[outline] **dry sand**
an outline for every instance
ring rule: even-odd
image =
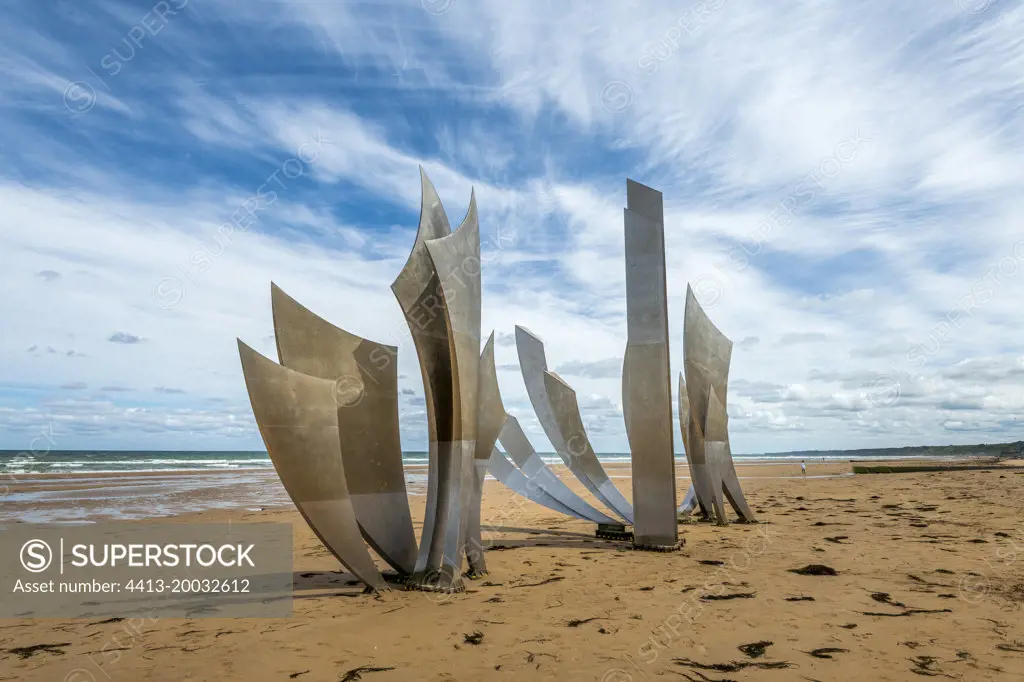
[[[568,519],[518,498],[496,482],[486,484],[484,520],[490,525],[489,577],[470,583],[466,594],[446,596],[397,591],[376,599],[362,594],[291,508],[277,507],[260,512],[219,510],[177,516],[176,521],[285,521],[295,525],[295,617],[275,620],[161,619],[140,624],[129,621],[0,620],[0,680],[96,681],[117,680],[298,680],[302,682],[441,680],[597,680],[617,682],[663,679],[718,680],[915,680],[925,676],[965,680],[1024,680],[1024,471],[1004,470],[812,478],[820,474],[849,472],[849,464],[809,464],[809,478],[801,478],[798,464],[739,467],[747,494],[762,522],[756,525],[681,524],[684,547],[675,554],[649,553],[593,538],[593,525]],[[791,570],[818,564],[835,570],[836,576],[798,575]],[[619,487],[629,495],[628,469],[612,467]],[[20,655],[10,650],[42,644],[55,646]],[[422,518],[423,496],[413,498],[414,518]],[[689,481],[680,479],[680,497]]]

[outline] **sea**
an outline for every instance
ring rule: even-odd
[[[22,451],[0,450],[0,476],[11,475],[74,473],[180,472],[225,471],[251,469],[272,469],[272,463],[266,451],[161,451],[55,450],[34,453]],[[737,462],[770,464],[791,461],[845,462],[852,460],[893,460],[930,458],[922,455],[900,455],[891,450],[833,450],[772,453],[732,454]],[[408,466],[427,465],[427,452],[417,451],[403,452],[403,462]],[[599,453],[597,458],[606,463],[629,463],[629,453]],[[543,459],[552,465],[561,462],[557,453],[540,453]]]
[[[93,523],[105,520],[128,520],[154,518],[211,510],[239,510],[257,512],[290,503],[286,490],[281,484],[266,451],[51,451],[45,452],[0,451],[0,528],[7,523]],[[814,471],[813,464],[854,460],[923,458],[921,452],[910,456],[891,450],[863,451],[816,451],[733,455],[738,463],[756,464],[794,463],[792,475],[757,475],[756,471],[742,474],[740,478],[804,478],[795,463],[806,460],[809,479],[851,475]],[[426,494],[428,453],[418,451],[403,452],[408,495],[415,496]],[[597,456],[606,464],[630,462],[628,453],[604,453]],[[541,454],[549,463],[561,463],[556,453]],[[610,478],[628,478],[624,472],[609,469]],[[689,479],[685,466],[678,471],[679,479]]]

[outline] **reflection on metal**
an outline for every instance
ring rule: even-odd
[[[715,510],[720,522],[725,520],[725,512],[721,497],[723,493],[742,520],[748,522],[753,522],[755,518],[744,497],[741,489],[731,453],[728,434],[728,415],[724,403],[718,399],[717,393],[713,386],[709,394],[707,426],[705,430],[706,456],[712,480],[712,485],[715,497]]]
[[[672,420],[663,208],[662,193],[627,178],[627,207],[624,212],[627,322],[628,335],[622,374],[622,403],[631,455],[634,514],[634,543],[637,548],[663,550],[678,549],[674,447]]]
[[[684,355],[685,385],[688,394],[689,416],[685,441],[692,479],[698,502],[705,516],[711,516],[713,508],[719,523],[726,523],[724,510],[715,505],[720,502],[723,489],[734,509],[744,521],[753,522],[754,517],[742,493],[729,448],[726,407],[729,366],[731,360],[732,342],[715,327],[698,303],[691,289],[688,285],[684,321]]]
[[[508,415],[505,424],[500,434],[499,439],[506,452],[524,476],[538,488],[565,507],[571,510],[573,516],[599,524],[616,525],[617,521],[590,505],[564,484],[548,466],[534,449],[522,429],[517,419],[513,415]]]
[[[572,465],[572,459],[568,454],[568,449],[553,413],[545,387],[544,374],[547,370],[546,359],[542,341],[524,327],[517,325],[515,329],[515,337],[520,367],[531,403],[542,427],[548,439],[563,462],[579,477]],[[587,481],[580,479],[586,487],[591,488]]]
[[[492,332],[481,354],[479,363],[478,410],[478,426],[475,449],[471,499],[468,510],[467,533],[465,548],[469,568],[467,575],[472,578],[483,576],[487,573],[482,542],[480,524],[483,486],[489,463],[494,459],[495,445],[506,418],[506,413],[501,398],[496,372],[494,356],[494,336]]]
[[[409,259],[391,286],[410,328],[421,371],[425,394],[428,434],[428,477],[426,507],[418,555],[410,585],[426,588],[442,583],[439,576],[444,546],[446,511],[449,505],[449,472],[451,468],[453,423],[452,371],[448,325],[444,313],[439,278],[426,247],[426,241],[443,237],[451,233],[450,225],[434,187],[421,167],[421,210],[419,226]],[[451,580],[445,585],[457,590],[459,581]]]
[[[610,480],[596,456],[584,428],[575,391],[554,372],[546,370],[543,374],[545,392],[555,421],[559,431],[564,438],[571,470],[593,493],[628,523],[633,524],[633,511],[632,507]]]
[[[688,515],[697,508],[696,490],[692,483],[691,484],[684,497],[683,501],[679,506],[677,510],[677,514],[682,515]]]
[[[371,558],[363,541],[347,486],[338,430],[338,409],[335,400],[334,382],[293,371],[267,359],[239,340],[238,345],[242,368],[255,418],[266,447],[282,483],[303,517],[322,542],[352,574],[376,591],[388,590],[387,585]]]
[[[725,496],[742,521],[749,523],[756,523],[756,518],[745,497],[740,484],[731,452],[730,444],[727,439],[724,446],[723,457],[723,465],[721,470],[722,484]]]
[[[597,523],[599,537],[633,538],[619,520],[591,506],[565,485],[533,449],[516,419],[505,412],[497,382],[493,333],[481,352],[480,236],[475,195],[459,228],[453,232],[435,189],[421,168],[421,205],[419,227],[407,263],[391,285],[411,331],[424,383],[429,441],[427,500],[418,549],[409,510],[399,439],[396,348],[357,337],[315,315],[272,284],[272,304],[280,366],[238,341],[243,371],[257,423],[278,474],[304,519],[332,553],[372,590],[388,589],[363,539],[414,588],[446,592],[463,591],[462,561],[465,555],[470,578],[486,574],[481,534],[481,504],[487,469],[517,493],[557,512]],[[633,498],[637,505],[636,547],[673,550],[678,544],[671,402],[662,194],[628,179],[625,227],[628,337],[622,375],[623,409],[633,462]],[[732,344],[709,320],[688,287],[684,329],[684,376],[680,376],[679,414],[692,485],[678,511],[686,512],[697,506],[724,524],[726,498],[744,520],[754,520],[736,475],[728,440],[727,387]],[[575,391],[547,366],[542,341],[517,325],[516,341],[522,372],[534,411],[558,455],[579,481],[621,519],[634,524],[634,508],[609,479],[585,432]],[[507,455],[494,447],[500,438]]]
[[[696,488],[692,482],[694,477],[690,447],[688,443],[688,427],[690,415],[689,402],[684,377],[680,372],[678,386],[678,406],[680,430],[688,467],[691,475],[691,482],[683,501],[677,509],[677,514],[684,515],[691,513],[697,506]]]
[[[417,546],[409,508],[399,437],[397,371],[397,348],[373,342],[340,329],[311,312],[272,283],[272,308],[279,360],[283,366],[310,376],[331,381],[336,402],[340,444],[348,490],[363,537],[383,559],[401,574],[411,574],[416,560]]]
[[[284,484],[313,529],[356,575],[376,589],[386,588],[363,543],[352,540],[354,529],[415,588],[448,592],[464,590],[460,572],[468,535],[479,550],[479,513],[483,476],[504,418],[493,362],[493,340],[483,354],[490,372],[480,383],[480,243],[476,204],[473,195],[462,226],[453,234],[436,191],[421,167],[422,205],[418,231],[409,258],[391,286],[412,332],[425,387],[429,438],[428,492],[421,542],[417,551],[407,499],[399,439],[396,348],[364,340],[324,321],[272,284],[272,300],[280,367],[239,344],[256,419]],[[485,571],[482,555],[470,556],[471,574]]]
[[[727,517],[724,505],[722,485],[723,473],[725,466],[725,459],[728,455],[727,446],[728,433],[727,428],[727,416],[724,406],[718,397],[713,385],[709,390],[707,413],[704,431],[705,462],[712,495],[711,501],[717,523],[724,526],[727,522]]]
[[[705,519],[710,518],[713,512],[710,503],[712,496],[711,486],[705,458],[705,443],[700,427],[692,413],[687,426],[688,434],[687,439],[690,445],[689,458],[691,474],[691,484],[695,491],[696,503]]]
[[[438,501],[433,542],[441,542],[441,563],[426,588],[439,591],[460,591],[464,589],[461,570],[473,484],[478,418],[481,304],[480,291],[480,240],[475,195],[471,195],[468,212],[460,227],[450,235],[426,241],[425,245],[440,284],[441,311],[447,328],[451,406],[451,429],[449,443],[439,443],[439,452],[448,454],[447,458],[439,456]]]
[[[517,325],[515,329],[517,350],[522,374],[532,406],[545,433],[564,463],[583,485],[617,515],[632,523],[632,508],[610,481],[593,452],[583,428],[574,392],[563,382],[557,381],[569,391],[560,391],[566,416],[577,423],[574,429],[565,430],[560,422],[548,391],[547,366],[543,344],[540,339],[523,327]]]
[[[488,464],[489,471],[497,480],[519,495],[557,512],[578,518],[583,518],[576,512],[563,504],[540,488],[535,480],[527,478],[525,474],[514,466],[503,453],[495,447],[492,451]]]
[[[684,453],[689,457],[688,431],[687,426],[690,416],[690,410],[689,399],[683,373],[680,371],[678,385],[678,400],[679,420],[682,440],[684,448]]]

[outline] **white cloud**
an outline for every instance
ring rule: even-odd
[[[403,440],[409,450],[424,447],[421,381],[404,322],[388,288],[407,256],[420,200],[416,165],[426,167],[456,225],[475,187],[485,244],[483,335],[496,328],[498,366],[513,367],[518,358],[506,335],[520,323],[544,339],[550,366],[559,368],[577,391],[597,449],[625,450],[618,363],[625,346],[623,238],[624,175],[646,182],[665,192],[673,370],[680,370],[685,284],[693,283],[716,324],[734,341],[730,411],[736,452],[1010,439],[1024,437],[1024,383],[1019,303],[1024,297],[1024,248],[1018,217],[1024,210],[1024,133],[1014,122],[1024,96],[1023,7],[995,5],[985,15],[967,16],[956,3],[906,2],[897,7],[788,1],[778,5],[648,3],[643,14],[623,4],[458,3],[444,16],[429,16],[416,2],[361,6],[300,2],[246,4],[227,0],[193,7],[133,61],[92,110],[71,120],[60,98],[84,59],[95,61],[110,45],[67,47],[26,18],[1,31],[0,67],[16,106],[0,117],[7,134],[0,176],[0,317],[0,419],[8,448],[51,421],[76,445],[259,447],[238,366],[234,335],[274,356],[267,284],[272,280],[319,314],[354,333],[402,347]],[[281,164],[318,138],[330,140],[248,230],[222,228]],[[227,36],[272,48],[273,56],[250,70],[251,52],[233,62],[204,40],[200,27],[216,18]],[[515,368],[499,372],[504,398],[541,450],[547,449]],[[174,71],[171,47],[191,54],[199,74]],[[67,138],[39,135],[44,123]],[[159,75],[158,91],[138,86]]]

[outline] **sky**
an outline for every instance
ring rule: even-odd
[[[522,324],[545,341],[548,364],[576,389],[588,434],[598,452],[626,452],[620,377],[626,338],[623,213],[627,176],[664,192],[672,379],[682,368],[683,309],[688,282],[716,325],[734,341],[728,408],[734,453],[1013,441],[1024,436],[1024,3],[1007,0],[907,0],[901,3],[723,0],[656,2],[181,0],[130,2],[6,0],[0,39],[0,448],[40,452],[55,449],[262,450],[237,358],[236,336],[274,359],[270,281],[337,326],[378,342],[398,345],[403,449],[424,450],[427,441],[423,386],[407,326],[389,287],[408,257],[419,218],[419,165],[434,181],[453,226],[461,222],[474,189],[482,228],[483,338],[494,330],[502,398],[540,451],[552,450],[533,414],[518,367],[513,328]]]

